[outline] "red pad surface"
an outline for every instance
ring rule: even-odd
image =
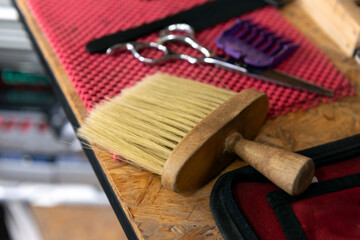
[[[270,99],[270,108],[269,117],[315,106],[320,102],[332,101],[341,97],[354,94],[350,82],[334,66],[324,54],[284,19],[279,11],[272,7],[266,7],[241,16],[244,20],[250,18],[274,31],[301,44],[300,48],[289,58],[276,68],[280,70],[297,76],[331,89],[335,91],[335,96],[330,99],[306,92],[284,87],[247,77],[208,65],[194,65],[181,61],[170,62],[159,66],[149,66],[135,60],[131,54],[126,52],[110,57],[103,54],[97,54],[91,55],[84,50],[87,42],[101,36],[156,20],[207,1],[205,0],[184,0],[180,1],[166,0],[147,1],[143,0],[109,0],[105,1],[81,0],[76,1],[68,0],[57,1],[53,0],[27,0],[37,20],[61,62],[64,68],[88,110],[107,97],[112,97],[120,93],[122,88],[129,87],[146,76],[159,71],[186,78],[194,79],[199,81],[237,91],[249,88],[253,88],[267,93]],[[218,51],[213,40],[220,34],[220,32],[234,23],[235,19],[226,22],[196,34],[196,37],[200,43],[214,51]],[[157,32],[140,40],[145,41],[155,41],[157,37]],[[186,53],[191,54],[193,50],[183,49]],[[148,52],[149,56],[156,53]]]

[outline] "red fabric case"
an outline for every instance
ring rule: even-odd
[[[306,192],[299,196],[293,197],[280,190],[252,168],[250,166],[227,173],[220,178],[215,185],[211,197],[211,207],[214,218],[225,239],[327,239],[360,239],[360,134],[346,139],[302,151],[299,153],[313,158],[316,165],[316,176],[319,182],[312,184]]]

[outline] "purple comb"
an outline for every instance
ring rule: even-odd
[[[254,23],[250,20],[244,20],[238,19],[232,27],[222,32],[222,34],[215,41],[216,45],[230,55],[235,58],[243,61],[247,64],[256,67],[273,67],[277,65],[291,54],[298,48],[300,44],[294,44],[291,40],[285,39],[281,36],[276,36],[274,32],[270,31],[264,27],[260,27],[258,24]]]

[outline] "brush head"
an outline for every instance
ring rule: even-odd
[[[122,157],[130,163],[155,173],[161,175],[164,164],[175,147],[199,122],[220,105],[236,93],[231,91],[193,81],[162,74],[156,74],[146,78],[130,88],[122,91],[121,95],[95,107],[79,130],[78,135],[96,145]]]
[[[193,81],[183,79],[163,74],[155,74],[138,83],[134,86],[123,91],[120,96],[114,98],[96,107],[79,130],[77,135],[103,148],[126,159],[130,163],[162,176],[162,182],[165,187],[177,192],[184,192],[197,189],[218,173],[236,156],[224,150],[224,141],[232,132],[240,132],[245,138],[252,139],[265,120],[267,113],[268,102],[266,94],[250,89],[238,93]]]

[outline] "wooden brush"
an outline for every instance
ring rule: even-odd
[[[138,166],[162,176],[162,184],[167,188],[177,192],[184,192],[194,190],[202,186],[230,163],[237,155],[252,166],[285,191],[292,195],[300,194],[308,187],[312,180],[314,173],[314,165],[312,160],[304,156],[280,149],[253,142],[246,139],[253,139],[267,117],[268,105],[268,98],[264,93],[250,89],[238,93],[197,82],[183,79],[163,74],[155,74],[138,83],[134,87],[124,90],[121,95],[99,105],[92,111],[78,132],[79,136],[106,149],[111,152],[123,157]]]

